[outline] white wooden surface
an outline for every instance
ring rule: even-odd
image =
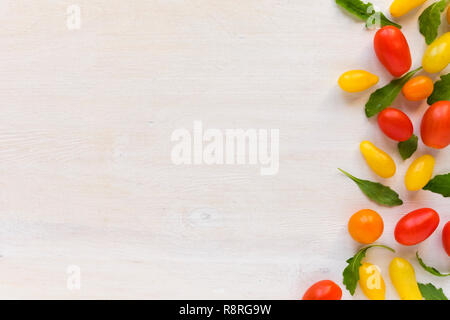
[[[441,246],[440,231],[450,216],[449,200],[428,192],[407,193],[402,180],[410,160],[402,162],[393,143],[381,134],[374,119],[367,121],[362,108],[370,92],[352,95],[343,94],[336,86],[338,76],[349,69],[363,68],[381,76],[380,86],[391,79],[373,55],[373,31],[366,31],[363,25],[345,14],[330,0],[305,1],[283,0],[74,0],[1,0],[0,5],[1,28],[0,75],[1,110],[0,125],[0,298],[109,298],[298,299],[313,282],[327,278],[340,283],[345,262],[359,246],[346,233],[347,219],[357,210],[368,207],[379,211],[385,222],[385,231],[379,242],[393,246],[416,267],[418,281],[435,283],[450,294],[450,282],[424,273],[415,262],[414,253],[418,248],[427,262],[445,271],[450,271],[450,263]],[[170,159],[172,131],[182,127],[192,128],[193,120],[200,120],[208,128],[280,128],[280,171],[276,176],[260,176],[258,166],[174,166]],[[405,213],[426,205],[434,208],[442,215],[440,228],[424,243],[412,248],[398,246],[392,236],[395,223]],[[354,184],[336,170],[339,166],[358,176],[381,181],[398,190],[406,204],[392,209],[380,207],[366,199]],[[383,182],[368,169],[358,150],[359,141],[369,139],[393,155],[399,169],[396,177]],[[417,11],[400,20],[410,44],[415,65],[419,65],[425,44],[417,28]],[[386,269],[393,254],[376,248],[368,254],[367,260],[380,266],[387,285],[387,298],[397,299]],[[75,3],[82,9],[82,29],[69,32],[66,26],[66,8]],[[449,172],[449,149],[436,152],[421,145],[417,155],[429,152],[437,157],[436,173]],[[399,100],[394,104],[411,115],[417,128],[426,105]],[[66,267],[73,264],[81,267],[81,290],[68,291]],[[386,12],[391,1],[372,1]],[[354,298],[364,298],[359,288]],[[344,292],[344,299],[353,298]]]

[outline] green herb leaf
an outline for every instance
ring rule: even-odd
[[[419,26],[420,32],[425,38],[426,43],[429,45],[437,38],[438,32],[439,27],[441,23],[441,17],[442,13],[450,2],[450,0],[441,0],[434,3],[427,8],[422,13],[419,18]]]
[[[348,177],[354,181],[365,195],[370,199],[381,205],[391,206],[395,206],[402,205],[403,201],[400,199],[398,194],[390,188],[379,183],[377,183],[366,180],[359,179],[355,177],[341,169],[338,169]]]
[[[408,140],[404,141],[398,143],[398,149],[401,156],[403,160],[405,160],[411,157],[413,153],[417,150],[418,144],[418,138],[417,136],[413,134]]]
[[[418,283],[419,288],[421,292],[421,293],[425,300],[448,300],[443,291],[442,288],[437,288],[432,284],[430,283],[426,284]]]
[[[435,268],[430,266],[427,266],[419,256],[418,252],[416,252],[416,257],[420,265],[428,272],[434,275],[439,277],[443,277],[450,276],[450,273],[444,274],[443,274]]]
[[[351,14],[356,17],[366,22],[366,27],[373,25],[379,18],[379,23],[383,26],[391,25],[396,27],[400,29],[401,25],[393,22],[386,18],[384,14],[380,12],[376,12],[373,5],[369,2],[370,3],[365,3],[359,0],[336,0],[336,3]]]
[[[446,173],[448,174],[438,175],[436,176],[428,182],[428,184],[422,189],[427,190],[436,193],[440,194],[444,197],[450,197],[450,173]]]
[[[387,246],[383,245],[371,245],[361,249],[351,258],[346,261],[348,263],[347,267],[343,270],[343,282],[349,292],[354,295],[359,278],[359,268],[361,265],[361,260],[365,257],[367,250],[373,247],[379,247],[387,249],[395,253],[395,250]]]
[[[400,92],[405,83],[413,77],[422,67],[418,68],[406,74],[401,78],[393,80],[387,85],[379,89],[372,93],[368,101],[365,106],[365,112],[367,117],[371,117],[375,115],[391,105],[396,98]]]
[[[450,73],[445,75],[441,75],[441,79],[434,84],[434,90],[431,96],[428,98],[427,102],[430,106],[436,102],[445,100],[450,101]]]

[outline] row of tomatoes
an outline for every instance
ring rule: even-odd
[[[412,60],[409,46],[407,41],[401,30],[393,26],[386,26],[377,31],[374,40],[374,50],[379,60],[394,77],[399,77],[409,71],[412,64]],[[450,62],[450,32],[447,32],[432,43],[426,50],[422,60],[422,65],[425,71],[429,73],[438,73],[445,69]],[[378,83],[378,77],[372,74],[365,72],[347,73],[340,80],[341,87],[346,91],[353,92],[357,92],[365,90]],[[423,82],[417,80],[416,86],[411,86],[404,93],[412,99],[410,100],[416,100],[415,95],[422,95],[430,90],[431,84],[429,81]]]
[[[421,137],[424,144],[430,147],[440,149],[444,148],[450,144],[450,101],[439,101],[430,106],[425,113],[422,119],[421,126]],[[403,112],[395,108],[386,108],[378,114],[378,123],[381,130],[385,135],[394,140],[401,142],[410,139],[413,134],[413,125],[409,117]],[[423,76],[415,78],[411,80],[426,81],[424,78],[427,78],[431,81],[428,77]],[[403,89],[409,85],[408,82]],[[410,90],[408,87],[406,90]]]
[[[375,52],[379,60],[394,77],[399,77],[406,73],[411,68],[412,62],[411,55],[408,43],[402,32],[397,28],[393,26],[387,26],[380,29],[376,34],[374,40],[374,46]],[[447,32],[432,43],[425,52],[422,61],[422,65],[425,70],[430,73],[437,73],[443,70],[450,62],[450,32]]]
[[[412,191],[418,191],[425,187],[432,177],[434,169],[435,161],[433,156],[426,154],[415,159],[410,165],[405,175],[405,179],[404,180],[407,190]],[[385,152],[377,147],[369,141],[363,141],[360,145],[361,152],[370,168],[379,176],[385,178],[390,178],[396,173],[396,166],[394,160]]]
[[[396,256],[391,262],[389,266],[389,272],[390,278],[399,295],[402,300],[424,300],[417,283],[415,276],[414,268],[407,260]],[[364,294],[371,300],[385,300],[385,283],[378,267],[370,263],[363,263],[359,269],[359,274],[360,278],[359,283]],[[342,296],[342,291],[340,287],[331,280],[323,280],[316,283],[307,290],[303,297],[303,300],[340,300]]]
[[[422,119],[421,128],[421,136],[424,144],[430,147],[440,149],[444,148],[450,144],[450,101],[440,101],[435,103],[427,110]],[[413,125],[409,117],[403,112],[396,108],[389,107],[380,112],[378,116],[378,123],[380,128],[387,137],[399,142],[408,140],[413,134]],[[341,76],[338,82],[342,89],[349,92],[364,91],[369,84],[374,84],[378,82],[378,77],[363,70],[353,70],[345,73]],[[426,76],[418,76],[411,79],[403,86],[402,92],[405,98],[411,101],[418,101],[426,99],[432,94],[434,87],[432,79]]]
[[[435,231],[438,226],[440,221],[438,213],[434,210],[430,208],[421,208],[413,211],[407,214],[399,220],[395,228],[394,235],[396,240],[401,244],[407,246],[415,245],[425,240]],[[353,239],[363,244],[370,244],[376,241],[382,235],[384,228],[384,224],[382,218],[376,211],[368,209],[364,209],[353,214],[348,223],[348,230]],[[450,222],[447,222],[443,230],[442,239],[443,246],[449,257],[450,255]]]

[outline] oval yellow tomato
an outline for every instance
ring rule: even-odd
[[[405,177],[405,185],[408,190],[412,191],[416,191],[422,189],[430,180],[432,176],[435,164],[435,160],[433,156],[429,155],[423,155],[412,162],[407,171]]]
[[[426,50],[422,60],[422,64],[425,71],[429,73],[436,73],[442,71],[450,62],[450,32],[448,32],[443,35],[434,41]]]
[[[426,2],[428,0],[394,0],[390,7],[390,12],[393,17],[399,17],[404,15],[415,8],[416,8]]]
[[[360,150],[369,166],[375,173],[381,177],[386,178],[392,177],[396,171],[396,167],[395,163],[391,157],[386,153],[380,149],[375,146],[375,145],[368,141],[363,141],[360,145]]]
[[[371,300],[385,300],[385,283],[382,277],[378,267],[372,264],[368,263],[363,263],[359,269],[359,273],[360,277],[359,282],[361,288],[366,297]]]
[[[363,70],[354,70],[343,73],[339,78],[338,83],[342,90],[353,93],[354,92],[360,92],[365,90],[369,88],[378,83],[379,79],[378,76],[375,75]]]
[[[415,277],[415,273],[414,269],[410,263],[406,260],[402,258],[396,257],[391,262],[389,268],[389,272],[391,280],[397,292],[402,300],[423,300],[423,298],[420,291]]]

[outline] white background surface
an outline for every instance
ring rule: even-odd
[[[346,70],[363,68],[380,76],[380,87],[391,79],[377,60],[371,47],[374,33],[339,9],[332,0],[305,1],[293,0],[184,0],[137,1],[99,0],[59,1],[3,0],[0,4],[1,21],[0,80],[1,105],[0,130],[0,298],[108,298],[299,299],[310,285],[321,279],[331,279],[342,286],[342,270],[359,245],[350,238],[345,227],[350,215],[362,208],[376,209],[384,219],[386,229],[379,242],[397,248],[397,254],[413,262],[419,282],[432,282],[450,295],[450,283],[421,271],[413,256],[418,248],[425,261],[443,271],[450,271],[449,260],[441,246],[441,229],[450,216],[449,200],[426,191],[408,193],[402,179],[412,159],[403,162],[397,153],[395,143],[382,135],[374,119],[367,120],[362,109],[371,91],[353,95],[341,93],[335,81]],[[174,166],[170,159],[172,130],[184,127],[191,129],[194,120],[201,120],[206,128],[245,128],[280,129],[280,170],[276,176],[259,176],[259,166]],[[410,210],[429,206],[440,212],[441,226],[427,241],[413,248],[400,247],[392,237],[396,221]],[[339,166],[359,177],[380,181],[397,189],[405,203],[402,207],[383,208],[369,201],[352,182],[337,171]],[[369,139],[395,157],[399,172],[389,180],[378,179],[368,168],[358,150],[359,141]],[[410,45],[415,66],[419,65],[425,46],[416,21],[423,8],[399,20]],[[365,260],[379,265],[387,285],[387,299],[399,298],[390,284],[387,267],[394,255],[384,249],[372,249]],[[438,152],[420,145],[416,156],[429,152],[437,157],[435,174],[449,172],[449,148]],[[82,29],[70,32],[66,26],[66,7],[75,3],[82,8]],[[394,103],[414,119],[416,135],[426,105],[398,100]],[[68,291],[66,267],[77,264],[81,269],[81,291]],[[386,12],[391,1],[372,1]],[[364,298],[359,288],[354,298]],[[344,289],[344,299],[352,298]]]

